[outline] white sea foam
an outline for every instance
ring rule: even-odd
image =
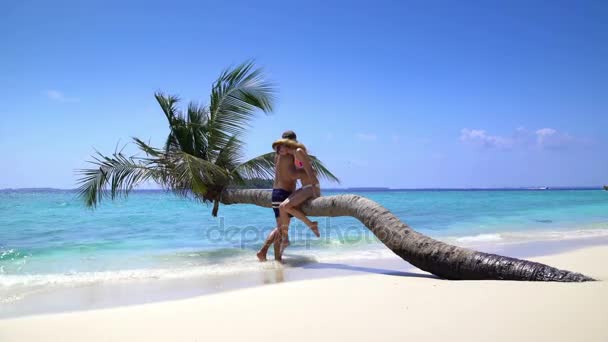
[[[25,296],[22,294],[9,294],[7,295],[0,295],[0,304],[7,304],[15,302],[20,300],[24,298]]]
[[[460,245],[470,246],[487,243],[496,243],[500,244],[519,243],[538,241],[549,241],[564,240],[583,239],[608,237],[608,228],[592,228],[588,229],[564,230],[523,231],[517,231],[486,234],[482,234],[467,236],[441,238],[444,242]]]
[[[337,246],[326,248],[299,249],[295,248],[287,251],[285,258],[296,262],[283,265],[274,262],[258,263],[253,253],[240,253],[232,257],[224,258],[219,262],[206,265],[199,265],[159,268],[145,268],[101,271],[55,273],[43,274],[24,274],[20,275],[0,274],[0,302],[13,301],[19,298],[24,292],[55,287],[84,286],[102,283],[125,282],[170,279],[183,279],[212,276],[219,276],[249,272],[257,272],[271,269],[287,267],[296,267],[308,263],[332,263],[341,261],[390,258],[395,257],[394,253],[380,244],[370,244],[352,246]],[[506,232],[439,238],[445,242],[467,247],[471,247],[487,244],[502,244],[519,243],[535,241],[549,241],[608,237],[608,227],[604,224],[589,229]],[[191,253],[194,257],[199,254]]]
[[[454,239],[459,242],[467,243],[484,242],[493,242],[500,241],[503,239],[500,234],[481,234],[477,235],[471,236],[466,236],[455,238]]]
[[[241,264],[241,265],[230,264],[214,265],[194,267],[156,269],[139,269],[87,272],[60,273],[17,275],[3,275],[0,279],[0,287],[31,286],[52,286],[75,285],[83,285],[92,284],[100,282],[117,282],[158,279],[173,279],[186,278],[209,275],[209,276],[243,272],[256,269],[258,265]]]
[[[23,289],[30,288],[64,286],[73,286],[92,285],[98,283],[125,282],[164,279],[173,279],[192,278],[210,276],[219,276],[249,272],[261,271],[276,268],[289,267],[289,260],[302,260],[294,263],[294,265],[322,262],[335,262],[341,260],[366,259],[375,259],[395,256],[390,250],[376,246],[369,249],[350,250],[346,249],[334,250],[298,250],[288,251],[285,257],[288,262],[287,266],[273,262],[259,263],[253,254],[241,255],[230,258],[221,263],[186,267],[166,268],[147,268],[120,270],[76,272],[38,274],[12,275],[0,275],[0,297],[2,297],[1,290],[21,288]]]

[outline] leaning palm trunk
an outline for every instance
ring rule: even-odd
[[[576,282],[595,280],[582,274],[561,270],[539,263],[480,252],[447,244],[433,239],[415,231],[385,208],[373,201],[357,195],[344,194],[333,196],[321,197],[308,202],[302,208],[304,213],[311,216],[352,216],[364,224],[383,243],[396,254],[411,264],[425,271],[445,279],[478,280],[484,279]],[[227,190],[222,193],[221,203],[226,204],[252,204],[264,207],[271,207],[271,193],[263,190]]]

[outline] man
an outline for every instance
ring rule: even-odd
[[[257,255],[259,261],[266,261],[268,249],[274,242],[274,248],[275,260],[281,261],[282,257],[281,248],[281,239],[277,238],[280,233],[279,228],[283,225],[289,226],[290,221],[292,216],[290,215],[283,219],[287,222],[281,222],[279,207],[281,203],[291,195],[295,191],[297,178],[295,164],[293,155],[287,153],[284,145],[278,145],[275,150],[276,154],[275,159],[275,176],[272,193],[272,207],[276,220],[277,226],[269,235]],[[290,130],[282,133],[282,138],[297,141],[296,133]]]

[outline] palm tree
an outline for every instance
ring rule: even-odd
[[[274,153],[270,152],[243,162],[244,143],[240,139],[258,109],[268,114],[273,108],[275,90],[271,84],[265,80],[261,69],[254,69],[253,62],[246,62],[232,69],[225,70],[213,84],[209,106],[201,106],[191,101],[184,113],[178,109],[179,98],[158,92],[154,95],[168,121],[170,131],[163,149],[154,148],[139,138],[133,138],[134,143],[144,153],[144,157],[132,156],[128,157],[120,150],[107,157],[97,151],[92,162],[94,168],[80,170],[79,191],[87,206],[94,207],[105,197],[114,197],[127,194],[136,186],[145,182],[152,181],[181,196],[205,202],[213,202],[212,216],[217,216],[222,191],[231,186],[244,185],[248,179],[272,179],[274,172]],[[339,181],[316,157],[311,156],[313,165],[321,177],[334,181]]]
[[[256,111],[261,110],[267,113],[272,111],[274,88],[264,80],[260,69],[253,69],[253,63],[244,63],[231,70],[224,71],[213,85],[209,107],[190,104],[185,114],[179,112],[177,106],[178,98],[160,93],[154,94],[169,123],[170,133],[162,150],[150,146],[140,139],[134,138],[135,144],[145,153],[145,157],[127,157],[119,150],[109,157],[97,152],[93,162],[94,168],[81,170],[80,195],[88,206],[95,207],[104,198],[126,195],[137,185],[147,181],[153,181],[179,195],[214,204],[212,214],[217,215],[219,203],[228,204],[246,203],[266,207],[271,207],[270,193],[264,190],[230,189],[231,185],[243,184],[245,180],[253,178],[271,178],[274,171],[273,152],[242,162],[243,141],[238,140]],[[351,216],[356,218],[374,233],[376,237],[395,253],[416,267],[447,279],[495,279],[561,281],[587,281],[593,279],[580,274],[561,270],[543,264],[475,251],[446,244],[416,232],[380,205],[364,197],[353,195],[340,195],[317,198],[307,203],[301,208],[309,216]],[[313,158],[314,166],[321,176],[337,182],[336,178],[318,159]]]

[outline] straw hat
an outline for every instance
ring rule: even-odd
[[[275,150],[279,145],[283,145],[294,149],[301,148],[305,150],[306,150],[305,146],[303,144],[299,143],[295,140],[281,138],[283,139],[279,139],[272,143],[272,149]]]

